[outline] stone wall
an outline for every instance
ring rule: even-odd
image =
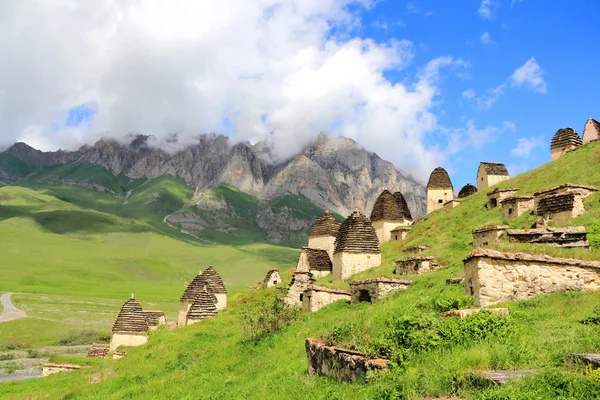
[[[182,327],[186,326],[186,324],[187,314],[193,302],[193,300],[182,300],[184,301],[180,301],[180,303],[178,315],[178,322],[177,320],[178,327]]]
[[[266,278],[263,282],[263,288],[269,288],[277,285],[281,283],[282,282],[282,278],[279,272],[279,271],[276,270],[271,272],[270,273],[267,280]]]
[[[52,374],[60,372],[71,371],[75,371],[81,369],[82,367],[81,365],[64,363],[48,362],[43,365],[42,376],[45,377]]]
[[[333,261],[332,280],[334,282],[345,279],[352,275],[380,265],[381,263],[381,254],[354,253],[344,252],[339,252],[334,255]]]
[[[311,286],[303,293],[302,312],[314,312],[331,303],[341,300],[350,301],[351,297],[350,292],[344,290],[315,286]]]
[[[215,297],[217,298],[217,302],[216,306],[217,310],[220,310],[226,308],[227,302],[227,294],[225,293],[214,293]]]
[[[518,188],[505,188],[501,189],[496,189],[492,191],[487,193],[487,202],[486,206],[488,210],[490,210],[500,205],[501,201],[507,198],[512,196],[521,189]]]
[[[302,306],[303,301],[304,293],[313,282],[313,275],[309,272],[295,272],[293,276],[292,282],[289,288],[286,297],[286,302],[292,305]]]
[[[406,290],[413,280],[383,278],[378,278],[359,280],[353,280],[349,282],[350,286],[351,300],[352,305],[362,302],[375,302],[388,294],[400,290]]]
[[[443,204],[443,209],[447,210],[452,209],[459,206],[460,204],[460,200],[454,199]]]
[[[110,351],[116,350],[120,346],[139,346],[147,343],[148,339],[147,334],[143,333],[138,334],[125,332],[116,332],[112,334],[110,345]]]
[[[499,225],[497,226],[489,226],[476,229],[472,231],[473,241],[473,246],[477,248],[490,245],[499,242],[505,234],[506,230],[510,226],[506,225]]]
[[[404,240],[406,239],[409,232],[410,232],[411,228],[406,227],[394,229],[391,233],[391,240]]]
[[[373,222],[373,226],[374,228],[380,244],[386,243],[392,239],[391,234],[392,230],[398,227],[410,225],[410,221],[404,219],[403,221],[391,221],[381,220]]]
[[[531,298],[539,294],[570,290],[597,290],[600,286],[600,262],[571,259],[555,258],[544,255],[533,255],[522,253],[507,253],[486,249],[477,249],[464,260],[464,270],[465,276],[464,285],[466,293],[475,297],[475,303],[483,307],[505,301],[523,300]]]
[[[583,144],[586,144],[600,139],[600,130],[598,127],[597,123],[591,119],[589,119],[584,127],[583,136],[582,138]]]
[[[567,194],[572,193],[580,196],[584,199],[598,191],[595,187],[569,183],[560,185],[541,191],[533,193],[534,199],[534,207],[537,211],[538,202],[543,198],[549,196],[560,194]]]
[[[551,161],[554,161],[558,159],[564,155],[568,152],[574,149],[578,148],[578,146],[573,144],[564,144],[566,145],[559,146],[551,149]]]
[[[539,216],[544,217],[556,222],[568,222],[569,220],[585,213],[585,209],[583,203],[582,196],[574,193],[569,193],[565,194],[560,194],[543,197],[537,202],[536,213]]]
[[[440,267],[438,263],[430,256],[416,256],[408,258],[404,259],[400,259],[396,261],[396,268],[395,273],[399,275],[422,274],[438,268]]]
[[[514,196],[503,200],[501,203],[502,207],[502,218],[505,220],[514,219],[520,216],[530,210],[534,208],[534,198],[529,196]]]
[[[327,376],[335,378],[339,382],[352,382],[358,379],[365,379],[368,371],[383,371],[387,369],[388,365],[388,360],[380,358],[376,359],[369,359],[362,353],[330,346],[326,346],[323,341],[317,339],[307,338],[305,344],[308,361],[308,374],[311,376]]]
[[[531,229],[508,229],[507,234],[510,242],[520,243],[543,244],[556,247],[573,248],[580,248],[589,249],[590,245],[587,239],[587,233],[584,226],[578,227],[556,228],[551,227]]]
[[[328,252],[330,258],[333,259],[333,254],[335,247],[334,245],[335,241],[335,236],[315,236],[313,237],[309,236],[308,243],[308,248],[319,249],[324,250]]]
[[[453,192],[452,188],[448,188],[444,189],[427,189],[427,214],[432,212],[443,207],[443,204],[453,199]]]

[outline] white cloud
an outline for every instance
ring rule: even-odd
[[[516,147],[512,149],[511,154],[514,156],[524,158],[528,158],[534,150],[545,147],[545,142],[543,137],[534,137],[532,138],[519,138],[518,143]]]
[[[490,35],[489,32],[485,32],[481,35],[480,39],[481,43],[487,45],[491,45],[495,44]]]
[[[424,135],[437,128],[437,118],[433,111],[441,79],[440,68],[465,69],[466,63],[447,56],[430,61],[416,78],[406,77],[399,83],[391,83],[383,73],[387,71],[400,71],[412,60],[414,48],[409,41],[379,42],[352,36],[352,30],[360,25],[360,12],[349,12],[348,4],[370,6],[371,0],[178,0],[86,1],[80,0],[52,1],[31,0],[6,2],[0,15],[0,47],[7,62],[0,65],[0,149],[22,139],[45,150],[75,147],[104,135],[122,137],[132,132],[141,132],[163,137],[177,131],[182,141],[190,141],[201,132],[225,132],[237,140],[269,140],[281,158],[295,152],[320,131],[329,130],[354,138],[367,148],[403,167],[427,173],[437,164],[438,151],[425,145]],[[67,111],[81,104],[94,104],[98,110],[91,126],[63,127]]]
[[[507,131],[514,132],[516,131],[516,124],[510,121],[504,121],[503,124],[503,126]]]
[[[499,100],[509,87],[517,88],[520,87],[527,87],[531,89],[535,92],[543,94],[547,93],[547,86],[545,81],[542,76],[543,72],[542,68],[538,65],[534,57],[532,57],[521,66],[514,71],[512,75],[507,78],[504,82],[495,88],[488,90],[486,94],[476,97],[470,97],[475,103],[477,109],[482,110],[489,110],[494,103]],[[465,97],[463,92],[463,97]]]
[[[511,85],[516,87],[527,86],[536,92],[541,93],[547,93],[547,86],[545,81],[543,78],[543,71],[533,56],[526,63],[515,71],[511,77],[510,80]]]
[[[521,3],[525,0],[511,0],[511,4],[510,6],[511,8],[515,6],[516,4]]]
[[[499,5],[498,1],[496,0],[482,0],[479,8],[477,12],[480,16],[481,17],[485,19],[492,19],[494,11]]]
[[[451,155],[467,150],[474,151],[481,151],[485,145],[494,141],[498,133],[505,133],[511,130],[513,127],[504,123],[502,127],[497,127],[490,125],[488,125],[482,128],[478,128],[473,120],[468,119],[465,123],[465,127],[461,128],[446,128],[442,127],[441,130],[446,136],[448,141],[447,149],[447,153]]]
[[[462,96],[463,98],[468,100],[476,97],[476,93],[475,92],[473,88],[463,91]]]

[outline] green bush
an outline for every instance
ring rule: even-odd
[[[460,295],[453,295],[443,294],[434,298],[431,305],[433,309],[442,312],[453,310],[468,308],[473,305],[474,300],[474,296]]]
[[[106,343],[110,342],[110,334],[90,329],[83,329],[79,331],[71,331],[66,334],[57,340],[57,345],[67,346],[80,345],[91,344],[95,342],[99,342]]]
[[[258,342],[267,337],[279,331],[294,322],[300,316],[300,310],[284,301],[284,297],[281,291],[276,291],[274,295],[262,300],[260,304],[256,307],[252,307],[248,306],[242,310],[240,320],[246,336],[251,342]]]
[[[0,369],[9,374],[16,372],[14,371],[25,369],[25,367],[23,364],[11,361],[0,365]]]
[[[8,353],[2,353],[4,354],[0,354],[0,361],[14,360],[13,359],[15,358],[14,354]]]

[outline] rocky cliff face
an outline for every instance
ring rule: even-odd
[[[232,146],[226,136],[214,135],[201,135],[197,143],[171,154],[153,146],[152,137],[140,135],[127,144],[107,139],[100,140],[93,146],[84,146],[76,151],[41,152],[19,142],[4,153],[37,167],[67,163],[78,163],[100,165],[117,174],[122,173],[131,178],[156,178],[164,175],[177,176],[201,191],[223,183],[238,187],[242,191],[262,199],[267,199],[288,194],[302,194],[320,207],[333,210],[343,215],[347,215],[356,208],[368,214],[376,198],[382,190],[402,191],[415,218],[425,214],[425,190],[422,185],[397,171],[392,164],[367,151],[351,139],[322,135],[297,155],[286,161],[274,163],[268,160],[269,150],[265,144],[238,143]],[[16,176],[4,173],[16,181]],[[0,176],[4,175],[0,163]]]

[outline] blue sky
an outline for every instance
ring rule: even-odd
[[[600,54],[597,50],[600,42],[600,25],[597,20],[600,3],[593,1],[574,1],[510,0],[489,2],[492,13],[478,12],[482,6],[482,1],[406,1],[386,0],[378,3],[372,9],[364,11],[361,35],[382,40],[395,38],[413,40],[417,49],[412,63],[407,70],[417,74],[417,68],[431,58],[447,55],[462,59],[469,64],[462,77],[444,76],[436,109],[440,125],[450,127],[462,127],[465,120],[472,120],[479,130],[490,126],[500,128],[490,134],[479,150],[471,148],[451,156],[444,166],[450,171],[453,184],[457,189],[468,182],[474,182],[479,161],[503,161],[513,173],[531,169],[550,160],[549,144],[552,137],[559,128],[570,126],[581,134],[587,118],[600,118]],[[471,89],[479,96],[500,85],[532,56],[541,68],[546,87],[545,93],[522,87],[507,88],[489,108],[478,107],[476,102],[463,97],[463,93]],[[444,145],[444,133],[438,132],[429,136],[430,143]],[[530,142],[533,149],[528,153],[525,145],[516,154],[512,151],[519,146],[519,138],[522,144]],[[500,129],[506,122],[514,124],[514,129]],[[402,74],[390,79],[403,79]]]
[[[581,134],[587,118],[600,119],[600,81],[598,77],[600,29],[597,20],[599,1],[535,0],[325,0],[146,0],[139,3],[74,0],[67,2],[8,2],[0,18],[0,46],[10,63],[0,63],[0,150],[19,140],[43,150],[73,149],[104,136],[125,137],[136,132],[155,135],[161,148],[172,132],[178,132],[181,146],[193,143],[198,133],[220,132],[231,136],[232,142],[268,140],[279,160],[294,155],[320,132],[328,130],[347,136],[424,182],[438,164],[448,169],[456,189],[474,180],[479,161],[503,161],[513,174],[534,168],[550,160],[549,142],[559,128],[571,126]]]

